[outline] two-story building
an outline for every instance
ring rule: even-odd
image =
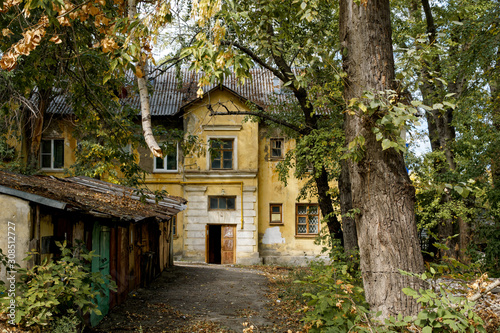
[[[187,209],[178,215],[174,224],[174,254],[176,259],[212,263],[232,264],[279,263],[302,263],[320,254],[321,247],[313,243],[322,227],[320,223],[321,216],[315,197],[297,203],[297,196],[302,183],[291,177],[286,187],[280,180],[275,170],[276,165],[294,145],[294,140],[288,139],[278,130],[268,128],[256,121],[246,121],[246,115],[215,115],[215,113],[248,111],[253,105],[265,110],[268,102],[281,99],[278,80],[266,71],[257,69],[252,71],[252,80],[247,80],[244,85],[239,85],[234,77],[230,77],[221,85],[204,87],[203,97],[197,97],[199,73],[181,69],[182,83],[173,70],[165,72],[152,81],[154,87],[150,100],[153,123],[182,128],[186,136],[195,135],[198,139],[197,149],[185,155],[177,142],[168,142],[171,148],[163,159],[156,158],[145,148],[137,148],[141,167],[148,172],[146,183],[151,190],[166,190],[169,194],[187,199]],[[56,99],[49,108],[48,113],[57,114],[60,120],[46,127],[41,143],[41,166],[47,174],[58,174],[65,167],[69,167],[74,159],[75,140],[71,136],[71,122],[64,122],[64,115],[69,113],[65,104]],[[127,100],[132,105],[139,106],[137,96]]]

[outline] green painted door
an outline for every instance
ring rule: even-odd
[[[96,222],[94,225],[92,237],[92,250],[100,256],[92,259],[92,272],[100,272],[106,276],[110,274],[110,232],[109,227],[103,226]],[[110,292],[108,287],[108,283],[105,283],[105,295],[97,297],[98,308],[101,312],[101,315],[99,315],[92,313],[90,318],[91,326],[97,325],[100,321],[109,311],[109,302]]]

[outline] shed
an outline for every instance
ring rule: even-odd
[[[53,176],[30,176],[0,171],[0,228],[5,231],[0,239],[0,248],[7,252],[8,245],[15,244],[15,254],[16,262],[23,266],[39,263],[44,257],[50,257],[57,253],[56,241],[66,241],[70,245],[80,240],[89,248],[101,256],[92,263],[92,270],[110,274],[118,288],[116,292],[108,292],[108,296],[99,301],[99,307],[104,316],[110,308],[123,302],[130,291],[149,284],[152,279],[173,263],[172,248],[172,227],[177,213],[186,209],[186,199],[167,195],[157,199],[151,194],[140,192],[136,189],[85,177],[58,178]],[[34,250],[39,253],[31,263],[22,262],[28,251]],[[97,324],[102,317],[98,316],[91,316],[91,325]],[[13,232],[8,239],[8,230]],[[1,276],[5,277],[5,270]]]

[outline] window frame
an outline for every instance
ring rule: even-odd
[[[46,138],[42,138],[40,144],[40,168],[43,170],[62,170],[64,169],[65,149],[65,139],[63,138],[56,138],[52,139]],[[54,167],[55,157],[55,142],[57,141],[61,141],[62,143],[62,166],[60,167]],[[46,141],[50,141],[50,153],[43,153],[42,148],[43,150],[43,142]],[[43,166],[43,158],[44,154],[45,156],[49,155],[50,157],[50,167]]]
[[[321,223],[320,218],[320,211],[319,204],[315,203],[296,203],[295,222],[295,233],[296,237],[317,237],[320,232]],[[310,233],[309,230],[309,217],[311,216],[316,216],[318,219],[317,229],[317,233]],[[305,216],[306,218],[306,229],[307,233],[298,233],[299,217],[303,217]],[[298,210],[299,206],[307,206],[307,214],[299,214]],[[315,206],[316,208],[317,214],[309,214],[309,207],[312,207],[310,206]]]
[[[158,157],[154,156],[153,157],[153,173],[178,173],[179,171],[179,143],[177,142],[172,142],[170,143],[164,143],[164,145],[175,145],[176,153],[175,151],[176,157],[176,168],[171,170],[167,169],[168,160],[167,159],[168,155],[165,155],[163,159],[163,167],[165,167],[161,169],[157,168],[157,161]]]
[[[284,138],[270,138],[270,159],[273,160],[283,160],[284,158]],[[274,149],[279,149],[280,151],[280,156],[273,156],[273,151]],[[275,148],[273,144],[273,143],[278,142],[282,143],[280,148]]]
[[[269,214],[270,212],[269,219],[269,224],[272,225],[282,225],[284,224],[283,219],[283,204],[281,203],[270,203],[269,206]],[[272,219],[273,214],[277,214],[275,213],[273,213],[273,207],[279,207],[280,220],[278,221],[273,221],[273,217]]]
[[[235,211],[236,209],[236,196],[219,195],[216,195],[212,196],[208,196],[208,210],[211,211]],[[234,200],[234,208],[230,209],[231,208],[227,208],[228,207],[227,203],[227,199],[229,199],[230,198]],[[216,198],[218,199],[218,207],[216,208],[212,208],[211,203],[211,199],[213,199]],[[219,200],[222,199],[226,199],[226,208],[220,208],[219,209],[220,205]]]
[[[227,171],[233,171],[238,170],[238,160],[237,156],[238,148],[238,141],[237,136],[207,136],[207,155],[206,153],[207,159],[206,164],[207,170],[214,171],[222,172]],[[232,149],[232,169],[216,169],[212,168],[212,155],[210,151],[211,147],[211,141],[216,141],[218,140],[222,141],[227,140],[232,140],[233,144]],[[222,159],[221,164],[222,166]]]

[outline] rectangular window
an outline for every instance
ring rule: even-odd
[[[317,204],[296,204],[296,235],[317,235],[319,232],[319,209]]]
[[[284,139],[270,139],[271,149],[271,159],[281,159],[284,157],[283,153],[284,143]]]
[[[209,209],[212,210],[235,210],[235,205],[236,197],[232,196],[210,196],[209,199]]]
[[[62,169],[64,165],[64,139],[52,139],[48,140],[42,140],[41,143],[40,160],[41,158],[41,168],[48,169]]]
[[[270,223],[273,224],[283,224],[282,215],[282,204],[270,204]]]
[[[228,170],[233,169],[233,153],[234,139],[210,139],[211,157],[211,169],[218,170],[216,169]]]
[[[175,143],[170,143],[168,144],[164,144],[162,147],[164,155],[164,158],[154,157],[154,172],[173,172],[178,170],[178,145]]]

